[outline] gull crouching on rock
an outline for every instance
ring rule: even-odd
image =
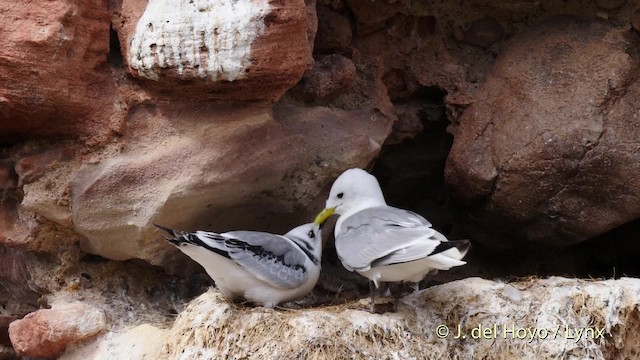
[[[225,297],[230,300],[242,297],[262,306],[272,308],[280,303],[296,299],[308,294],[314,287],[319,277],[322,245],[318,231],[314,231],[314,224],[304,224],[293,229],[284,235],[280,235],[255,231],[233,231],[220,234],[206,231],[186,232],[176,231],[160,225],[155,225],[165,231],[172,237],[166,239],[202,266]]]
[[[333,213],[340,215],[335,226],[335,245],[338,257],[345,268],[350,271],[355,271],[370,280],[371,304],[371,312],[375,309],[373,283],[377,289],[381,282],[419,282],[432,270],[448,270],[452,267],[466,264],[462,259],[470,248],[469,240],[449,241],[444,235],[433,229],[431,223],[416,213],[387,205],[377,179],[362,169],[349,169],[339,176],[332,185],[325,209],[316,218],[314,224],[318,227]]]

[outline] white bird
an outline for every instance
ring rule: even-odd
[[[350,271],[355,271],[370,280],[371,302],[371,311],[374,312],[374,289],[372,283],[378,288],[380,282],[419,282],[432,270],[447,270],[452,267],[466,264],[462,259],[470,248],[469,240],[448,241],[444,235],[433,229],[431,223],[416,213],[387,205],[377,179],[363,170],[355,168],[347,170],[337,178],[331,188],[325,209],[316,217],[314,224],[318,227],[330,216],[335,213],[340,215],[335,226],[335,245],[338,257],[345,268]]]
[[[311,224],[304,224],[293,229],[284,235],[253,231],[233,231],[220,234],[206,231],[197,231],[193,233],[176,231],[162,226],[156,225],[171,235],[167,240],[202,266],[226,298],[232,300],[240,296],[262,306],[272,308],[278,304],[304,296],[314,288],[319,276],[322,247],[321,238]]]

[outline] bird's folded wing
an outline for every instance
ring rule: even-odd
[[[365,209],[343,220],[340,232],[336,238],[336,249],[343,264],[350,270],[366,270],[373,266],[380,266],[394,263],[410,261],[426,257],[440,244],[441,240],[436,236],[437,232],[431,228],[431,224],[421,216],[410,211],[384,206]]]
[[[400,249],[393,251],[382,257],[376,259],[371,262],[371,267],[376,267],[412,261],[425,258],[431,255],[440,243],[440,242],[428,238],[426,239],[417,239],[414,243]]]
[[[306,254],[290,240],[280,235],[261,232],[245,231],[234,231],[223,234],[226,238],[224,244],[230,258],[257,278],[279,288],[290,289],[301,286],[307,279],[310,270],[306,268]]]

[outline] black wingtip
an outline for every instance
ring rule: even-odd
[[[164,226],[157,224],[154,223],[153,225],[160,229],[165,231],[166,232],[170,235],[174,237],[176,237],[176,233],[174,230]]]
[[[165,238],[167,241],[176,246],[179,246],[181,242],[183,242],[178,233],[174,230],[164,226],[157,224],[154,223],[153,225],[162,230],[168,233],[171,236]]]
[[[432,253],[431,255],[443,252],[447,250],[455,247],[459,252],[464,257],[471,247],[471,242],[468,240],[451,240],[449,241],[443,242],[438,245]]]
[[[466,240],[454,240],[453,242],[457,243],[456,244],[455,246],[462,255],[464,257],[471,248],[472,246],[470,241],[465,239]]]

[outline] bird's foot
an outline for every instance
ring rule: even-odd
[[[395,303],[393,302],[387,302],[389,303],[372,304],[370,307],[369,312],[372,314],[382,314],[390,312],[395,312],[397,311],[397,307]]]

